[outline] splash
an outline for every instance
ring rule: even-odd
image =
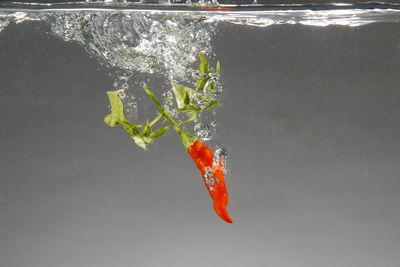
[[[19,23],[25,21],[40,20],[48,23],[53,33],[65,41],[72,41],[81,44],[89,53],[98,57],[108,65],[129,72],[136,71],[142,73],[162,73],[172,82],[178,81],[182,82],[190,80],[190,70],[195,62],[198,51],[210,53],[210,41],[215,27],[211,24],[205,22],[205,16],[189,14],[167,14],[144,12],[94,11],[63,11],[39,12],[16,12],[2,15],[0,9],[0,32],[6,28],[10,22]]]
[[[88,12],[57,12],[44,18],[49,24],[54,33],[66,41],[75,41],[83,45],[90,53],[99,57],[111,66],[130,72],[136,71],[142,73],[162,73],[172,82],[178,82],[189,81],[190,70],[196,60],[196,56],[199,51],[209,52],[211,36],[213,32],[212,24],[204,23],[204,19],[200,16],[174,15],[142,13],[110,12]]]

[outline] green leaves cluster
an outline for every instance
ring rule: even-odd
[[[198,120],[198,114],[203,111],[212,109],[220,104],[218,100],[214,97],[216,89],[216,85],[220,75],[221,68],[219,61],[217,64],[213,72],[205,55],[199,52],[200,63],[198,67],[198,71],[196,81],[196,88],[194,89],[180,85],[175,84],[172,88],[174,93],[179,113],[180,112],[189,114],[189,118],[182,122],[185,123]]]
[[[154,142],[154,140],[162,136],[166,132],[169,130],[169,126],[162,127],[158,129],[153,131],[152,127],[162,118],[162,113],[159,113],[153,120],[149,121],[144,124],[136,124],[128,122],[125,117],[123,109],[123,105],[122,101],[119,96],[119,91],[108,91],[107,93],[111,107],[111,113],[104,118],[104,122],[111,127],[115,127],[119,125],[122,125],[124,129],[132,138],[137,145],[142,148],[146,149],[148,145]]]
[[[168,114],[150,87],[145,84],[144,89],[158,110],[157,116],[144,124],[136,124],[128,122],[125,117],[123,103],[119,95],[120,90],[107,92],[111,108],[111,113],[104,118],[104,122],[111,127],[115,127],[119,125],[123,126],[124,130],[129,134],[137,145],[144,149],[156,139],[160,137],[169,130],[169,126],[161,126],[156,130],[151,129],[161,118],[165,119],[160,123],[163,124],[169,122],[173,128],[181,137],[183,145],[187,148],[194,142],[195,138],[189,133],[182,129],[181,125],[198,120],[199,113],[215,107],[219,105],[219,101],[214,98],[216,83],[219,78],[221,68],[218,61],[214,71],[211,70],[207,58],[201,53],[199,53],[200,63],[198,67],[198,72],[196,80],[196,88],[194,89],[180,85],[174,84],[172,88],[175,98],[177,106],[179,112],[189,114],[188,118],[182,121],[177,122]]]
[[[203,91],[206,84],[212,77],[210,67],[207,59],[204,54],[200,53],[199,52],[200,65],[199,63],[198,69],[197,86],[196,91]],[[215,70],[214,74],[219,78],[221,68],[218,60]]]

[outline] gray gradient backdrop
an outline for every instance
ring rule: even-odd
[[[121,130],[108,128],[101,120],[107,112],[105,91],[112,88],[113,78],[108,75],[111,71],[92,58],[77,44],[64,42],[50,35],[46,25],[39,23],[10,25],[0,36],[0,267],[224,266],[325,267],[336,266],[389,267],[400,266],[400,33],[398,24],[374,24],[358,28],[338,27],[275,26],[264,28],[255,28],[222,24],[212,45],[223,66],[223,81],[227,91],[223,98],[223,106],[217,114],[219,139],[228,148],[232,194],[229,210],[235,222],[232,226],[222,222],[213,212],[210,200],[195,166],[183,150],[177,137],[171,132],[144,153]]]

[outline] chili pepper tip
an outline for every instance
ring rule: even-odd
[[[214,209],[218,215],[221,219],[228,223],[233,223],[233,221],[230,216],[227,210],[225,209],[227,208],[217,207],[219,206],[214,206]]]

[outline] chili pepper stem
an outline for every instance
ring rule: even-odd
[[[181,138],[182,143],[186,149],[194,143],[195,139],[193,136],[181,128],[177,122],[171,118],[171,116],[164,111],[162,111],[163,117],[172,124],[173,128],[177,134],[179,134]]]
[[[183,144],[186,149],[188,149],[188,147],[194,143],[195,139],[191,134],[182,129],[178,123],[167,113],[161,103],[156,96],[152,90],[149,86],[145,85],[144,88],[145,92],[148,94],[155,105],[159,109],[161,116],[165,118],[173,127],[176,133],[180,135]]]

